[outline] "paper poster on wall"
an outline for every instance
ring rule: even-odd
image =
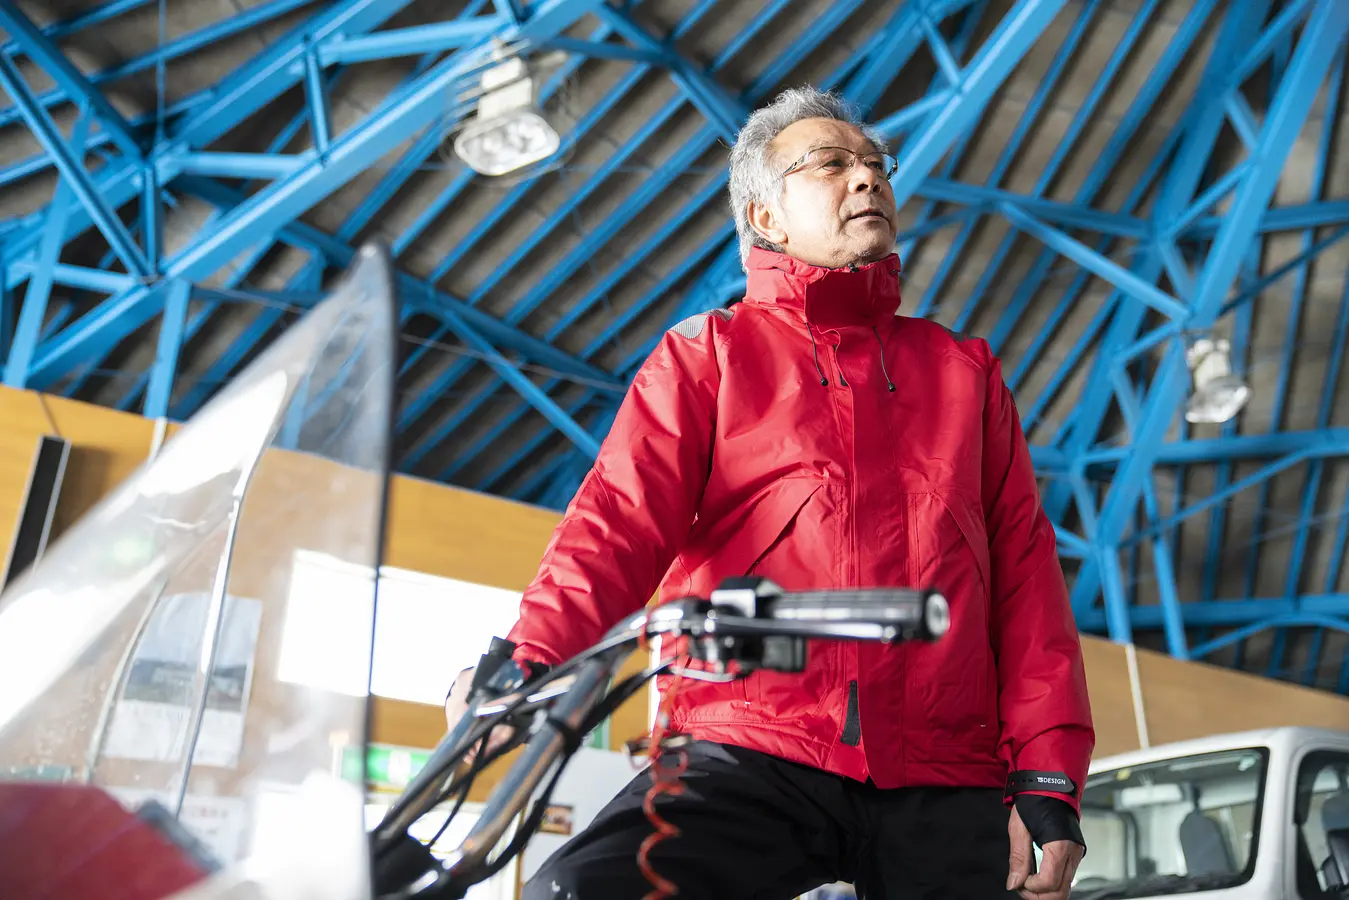
[[[568,836],[573,834],[574,809],[571,805],[559,804],[554,804],[545,808],[538,832]]]
[[[243,798],[189,795],[184,796],[183,806],[178,821],[213,851],[220,861],[228,863],[238,859],[244,846],[244,838],[249,826],[249,807]],[[108,791],[129,809],[135,810],[148,800],[157,800],[170,809],[177,798],[166,792],[122,787],[108,787]]]
[[[127,672],[122,694],[115,705],[102,751],[104,757],[151,761],[179,761],[186,755],[189,728],[198,700],[197,677],[211,596],[204,592],[164,596],[151,616]],[[209,691],[194,754],[194,764],[232,768],[238,763],[251,685],[262,607],[258,600],[227,596]]]

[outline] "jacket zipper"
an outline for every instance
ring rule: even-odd
[[[856,509],[856,474],[850,460],[846,466],[848,486],[848,528],[847,557],[844,569],[848,586],[857,586],[858,580]],[[852,676],[848,682],[848,698],[844,725],[840,740],[844,745],[859,746],[861,735],[858,680]],[[848,384],[842,370],[838,344],[833,347],[835,364],[841,386],[847,388]],[[851,457],[856,439],[856,407],[853,403],[853,422],[852,433],[849,437],[849,453]],[[855,660],[857,651],[855,645],[844,651],[847,659]],[[845,675],[852,674],[847,672],[848,664],[844,661]]]
[[[858,683],[855,679],[849,681],[847,709],[844,726],[840,740],[844,744],[851,746],[856,746],[860,743],[861,732],[858,687]]]

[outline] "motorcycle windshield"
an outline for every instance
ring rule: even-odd
[[[376,580],[381,555],[396,367],[396,311],[389,266],[380,250],[362,252],[341,283],[163,444],[154,457],[51,546],[41,561],[0,596],[0,897],[141,900],[172,896],[274,896],[247,885],[293,879],[295,897],[368,897],[363,765],[366,736]]]

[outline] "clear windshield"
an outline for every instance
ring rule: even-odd
[[[1259,823],[1259,809],[1266,776],[1267,752],[1254,748],[1180,758],[1092,774],[1082,797],[1082,829],[1089,849],[1075,881],[1074,896],[1090,897],[1096,888],[1109,889],[1109,897],[1159,895],[1243,883],[1253,870]]]
[[[342,772],[343,749],[366,745],[368,677],[390,445],[396,326],[391,280],[382,253],[363,253],[333,295],[310,311],[166,443],[157,455],[70,530],[0,598],[0,808],[0,817],[0,896],[158,898],[194,887],[222,897],[221,888],[284,871],[297,880],[293,897],[356,898],[367,895],[363,772]],[[349,576],[339,601],[291,580],[297,559],[322,561]],[[367,623],[325,644],[320,660],[297,658],[295,632],[321,630],[326,615]],[[344,674],[344,681],[306,679],[316,664]],[[284,817],[304,809],[304,828],[290,827]],[[318,864],[312,872],[293,863],[308,856]],[[369,587],[352,592],[352,575]]]

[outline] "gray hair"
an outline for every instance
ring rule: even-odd
[[[774,206],[780,197],[783,179],[780,166],[775,163],[769,146],[781,132],[798,121],[813,118],[833,119],[858,127],[878,151],[888,151],[887,142],[877,130],[863,122],[859,111],[846,99],[834,93],[807,86],[784,90],[769,104],[753,112],[739,132],[730,153],[729,192],[743,267],[746,263],[751,249],[756,246],[781,253],[781,248],[759,235],[750,224],[748,210],[751,201]]]

